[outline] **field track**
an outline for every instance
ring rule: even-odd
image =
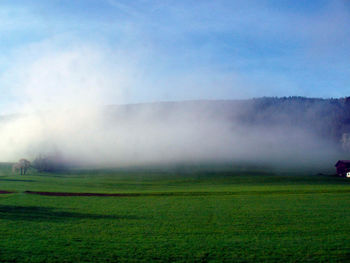
[[[144,193],[95,193],[73,192],[56,192],[34,191],[25,191],[21,193],[34,195],[55,196],[80,196],[109,197],[131,197],[164,196],[199,196],[222,195],[263,195],[286,194],[284,195],[293,194],[343,194],[350,193],[350,189],[319,189],[317,190],[297,190],[293,191],[289,190],[284,190],[250,191],[228,192],[227,191],[213,192],[195,191],[197,192],[166,192]],[[0,190],[0,194],[11,194],[20,193],[20,192]]]
[[[10,191],[0,190],[0,194],[7,194],[14,193],[16,192]]]

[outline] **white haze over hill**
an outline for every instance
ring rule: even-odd
[[[68,49],[52,50],[45,45],[22,51],[18,61],[14,61],[12,67],[2,75],[2,80],[8,84],[13,101],[4,113],[20,113],[0,120],[0,161],[16,161],[23,157],[33,160],[38,154],[50,154],[58,152],[66,159],[78,163],[94,166],[104,166],[113,167],[135,165],[230,161],[275,164],[288,166],[299,165],[319,164],[326,167],[333,164],[332,156],[336,153],[336,148],[331,143],[320,140],[302,128],[291,125],[283,125],[271,127],[265,126],[243,125],[235,120],[241,109],[237,107],[230,120],[215,115],[210,108],[210,103],[169,103],[136,105],[115,107],[113,111],[108,111],[104,104],[123,104],[123,98],[133,85],[141,85],[142,77],[137,72],[138,61],[127,54],[116,54],[107,50],[101,50],[95,47],[78,46]],[[119,58],[111,61],[110,56]]]

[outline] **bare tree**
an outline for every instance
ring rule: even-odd
[[[21,169],[21,165],[18,163],[14,163],[16,164],[13,164],[12,168],[12,172],[15,173],[19,172]]]
[[[19,171],[21,175],[25,175],[28,169],[30,168],[31,164],[28,160],[24,159],[21,159],[17,162],[19,163],[15,163],[12,168],[12,171],[15,173]]]

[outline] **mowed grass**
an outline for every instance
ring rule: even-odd
[[[283,175],[266,171],[206,171],[202,170],[172,171],[80,171],[58,174],[37,174],[33,172],[25,176],[11,175],[8,166],[2,165],[0,173],[0,190],[11,190],[17,193],[0,195],[0,262],[196,262],[350,262],[350,180],[324,175],[301,174]],[[131,193],[135,196],[112,197],[50,196],[31,195],[23,193],[23,191],[41,191],[95,193]]]

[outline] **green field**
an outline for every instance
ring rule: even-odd
[[[326,175],[300,174],[284,174],[255,170],[212,170],[208,169],[123,171],[124,170],[80,171],[57,174],[37,174],[33,172],[25,176],[11,174],[9,166],[2,164],[0,174],[0,190],[14,191],[14,193],[0,195],[0,262],[192,262],[350,262],[350,180]],[[80,196],[47,196],[24,193],[26,191],[93,193],[122,193],[126,196],[112,197]]]

